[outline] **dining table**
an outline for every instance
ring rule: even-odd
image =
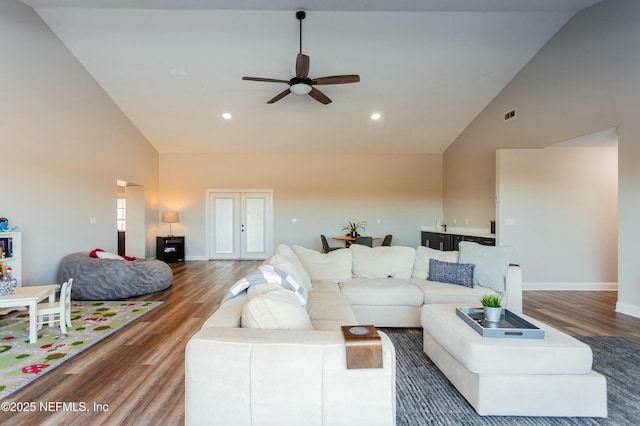
[[[344,241],[347,248],[349,246],[358,238],[346,235],[344,236],[336,236],[332,237],[333,240]],[[382,238],[380,237],[372,237],[373,241],[379,240]]]
[[[25,307],[29,308],[29,339],[30,343],[36,343],[37,339],[37,304],[48,297],[50,303],[55,302],[56,290],[60,287],[58,283],[53,285],[17,287],[15,293],[10,295],[0,296],[0,308]]]

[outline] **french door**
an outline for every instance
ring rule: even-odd
[[[272,254],[273,239],[272,206],[272,193],[268,191],[231,191],[209,190],[207,194],[208,259],[265,259]]]

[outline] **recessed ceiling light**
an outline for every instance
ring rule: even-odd
[[[223,113],[222,116],[224,119],[229,120],[233,117],[232,116],[230,113]]]
[[[371,115],[371,119],[374,120],[379,120],[381,118],[381,114],[377,113],[375,113]]]

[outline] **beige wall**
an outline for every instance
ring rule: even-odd
[[[394,234],[393,244],[415,246],[420,245],[420,226],[433,224],[442,214],[442,171],[440,155],[327,154],[224,154],[210,155],[161,153],[160,158],[160,210],[176,210],[180,212],[180,223],[173,226],[173,234],[185,234],[189,258],[196,259],[205,257],[205,189],[273,189],[274,207],[274,244],[297,244],[320,250],[320,234],[339,235],[342,227],[348,220],[369,222],[365,234],[379,236]],[[160,230],[163,235],[169,231],[164,224]]]
[[[497,209],[499,244],[515,246],[513,263],[527,265],[523,289],[560,290],[587,289],[598,290],[615,288],[617,280],[617,147],[552,147],[544,149],[513,149],[497,150],[497,182],[499,202]]]
[[[88,251],[97,247],[115,251],[117,246],[116,215],[117,179],[145,185],[148,246],[154,250],[151,239],[157,233],[158,161],[157,153],[32,9],[13,0],[3,0],[0,4],[0,51],[3,57],[0,72],[0,145],[2,156],[2,195],[0,199],[0,215],[9,218],[11,226],[18,226],[23,234],[23,285],[49,284],[57,280],[57,268],[62,257],[71,252]],[[96,218],[96,224],[90,225],[90,218]]]
[[[640,202],[638,196],[640,184],[640,126],[638,118],[640,114],[638,75],[640,68],[640,3],[632,0],[606,0],[576,14],[484,110],[459,137],[444,154],[444,212],[446,220],[463,215],[471,216],[473,224],[485,222],[495,217],[495,151],[499,148],[538,148],[603,129],[618,127],[619,145],[619,224],[618,269],[619,293],[618,310],[640,316],[640,265],[636,258],[635,242],[640,236]],[[517,107],[517,117],[505,123],[502,114]],[[527,265],[523,265],[525,276]]]

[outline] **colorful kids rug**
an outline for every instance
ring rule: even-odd
[[[67,327],[68,335],[62,335],[58,325],[48,327],[46,320],[42,329],[38,331],[38,341],[33,344],[29,344],[29,316],[27,311],[0,316],[0,399],[4,398],[81,352],[164,303],[144,301],[134,302],[118,301],[120,302],[72,302],[71,319],[72,327]]]

